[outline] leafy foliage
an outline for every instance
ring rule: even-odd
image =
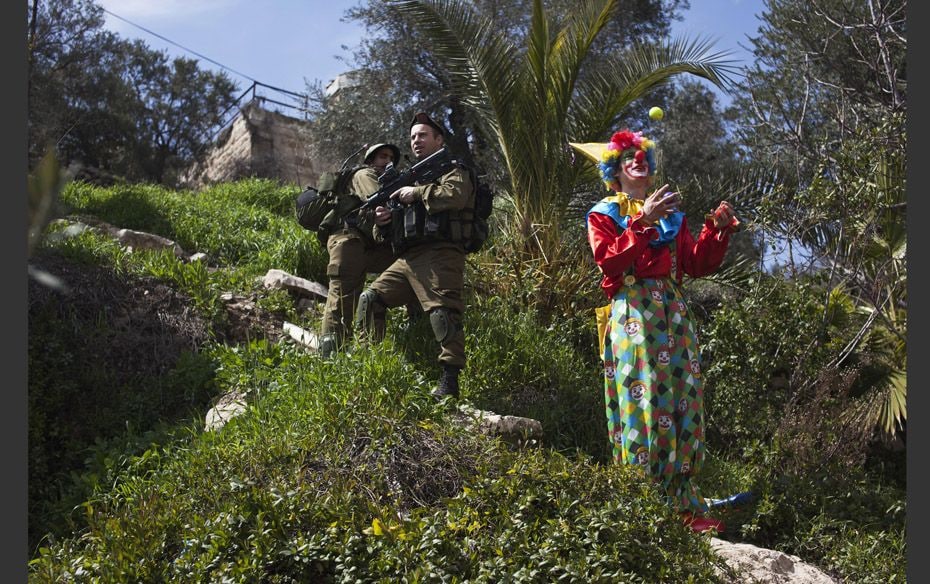
[[[413,579],[457,578],[490,583],[508,575],[516,581],[532,582],[561,577],[570,581],[663,580],[716,581],[710,548],[672,516],[654,488],[625,467],[593,465],[584,458],[569,459],[541,450],[513,450],[447,423],[451,414],[435,408],[415,371],[390,352],[377,350],[353,358],[351,368],[343,358],[328,363],[282,346],[255,343],[245,348],[217,348],[218,384],[235,384],[249,378],[258,397],[249,413],[230,422],[221,433],[191,434],[132,458],[113,479],[114,487],[83,504],[89,526],[83,538],[43,548],[31,565],[32,581],[95,578],[120,581],[183,580],[378,580],[403,572]]]
[[[881,431],[888,440],[901,432],[906,418],[906,274],[903,261],[905,252],[906,100],[906,1],[863,3],[828,0],[811,5],[791,0],[770,1],[757,37],[753,39],[757,61],[747,72],[733,105],[750,116],[737,132],[742,143],[751,150],[754,164],[776,168],[784,187],[771,190],[758,206],[757,227],[788,246],[784,269],[790,277],[819,272],[827,278],[825,294],[848,296],[855,308],[859,330],[825,367],[834,368],[848,362],[865,364],[864,378],[872,390],[856,396],[846,415],[853,423]]]
[[[174,184],[185,167],[200,154],[209,137],[208,132],[220,122],[223,114],[233,103],[236,86],[225,74],[200,70],[194,59],[178,58],[170,61],[166,52],[154,51],[140,41],[126,41],[103,29],[103,11],[91,0],[67,0],[52,2],[33,0],[29,16],[28,60],[29,138],[29,161],[32,168],[48,150],[53,150],[64,164],[77,163],[96,175],[102,171],[112,181],[118,178]]]
[[[830,347],[821,325],[822,308],[816,289],[795,287],[770,279],[739,303],[721,306],[716,312],[704,340],[704,354],[709,382],[705,390],[709,432],[713,432],[713,443],[744,444],[754,439],[764,441],[773,436],[788,403],[795,398],[799,381],[812,377],[830,356]]]

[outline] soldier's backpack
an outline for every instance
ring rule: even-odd
[[[489,226],[488,221],[493,210],[494,191],[492,191],[488,184],[477,178],[476,173],[472,172],[473,185],[475,183],[475,205],[470,236],[464,245],[466,253],[474,253],[482,249],[489,236]]]
[[[350,188],[352,177],[361,167],[354,167],[336,171],[324,172],[320,177],[315,187],[308,187],[296,198],[296,216],[299,224],[305,228],[318,234],[323,241],[332,230],[338,226],[346,214],[357,204],[358,200],[350,194]]]

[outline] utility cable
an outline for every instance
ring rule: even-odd
[[[182,49],[237,75],[256,83],[261,83],[256,79],[243,73],[237,71],[218,62],[169,39],[142,26],[128,20],[116,14],[111,11],[101,7],[104,12],[110,15],[150,34]]]

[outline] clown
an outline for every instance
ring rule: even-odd
[[[658,354],[658,360],[659,364],[663,365],[668,365],[670,361],[670,353],[667,349],[665,350],[660,350]]]
[[[615,436],[619,428],[623,441],[612,440],[615,462],[636,464],[643,460],[689,460],[686,473],[676,464],[658,464],[645,467],[655,481],[662,486],[670,505],[676,506],[694,530],[723,529],[722,523],[701,516],[709,509],[696,482],[704,458],[703,437],[704,412],[701,378],[680,367],[667,367],[669,363],[689,363],[692,372],[699,372],[698,343],[684,307],[680,285],[685,274],[696,278],[714,272],[721,264],[737,222],[731,204],[722,200],[714,213],[706,216],[697,239],[689,231],[685,214],[680,210],[681,198],[665,184],[652,190],[657,167],[654,142],[641,132],[625,129],[614,133],[607,144],[571,144],[595,162],[609,194],[587,212],[588,241],[602,276],[600,287],[610,301],[602,359],[615,365],[614,376],[604,377],[609,437]],[[674,419],[667,410],[661,411],[662,404],[673,404],[678,407]],[[637,323],[635,337],[629,332],[631,322]],[[627,396],[617,388],[630,387]]]
[[[604,374],[607,378],[613,379],[615,375],[615,367],[613,363],[605,363]]]
[[[639,320],[635,319],[631,319],[626,322],[624,326],[624,330],[628,336],[635,336],[640,332],[642,328],[642,324]]]

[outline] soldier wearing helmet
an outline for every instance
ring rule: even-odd
[[[379,273],[391,264],[394,258],[390,244],[375,242],[371,235],[371,227],[366,225],[366,217],[351,212],[329,235],[326,244],[329,257],[327,272],[329,283],[328,294],[322,319],[320,351],[324,358],[328,358],[343,345],[345,341],[352,333],[352,319],[368,273]],[[378,179],[388,164],[398,162],[400,151],[394,144],[378,143],[368,148],[364,157],[364,165],[353,174],[351,184],[351,193],[363,200],[379,188]],[[383,320],[378,326],[384,327]]]

